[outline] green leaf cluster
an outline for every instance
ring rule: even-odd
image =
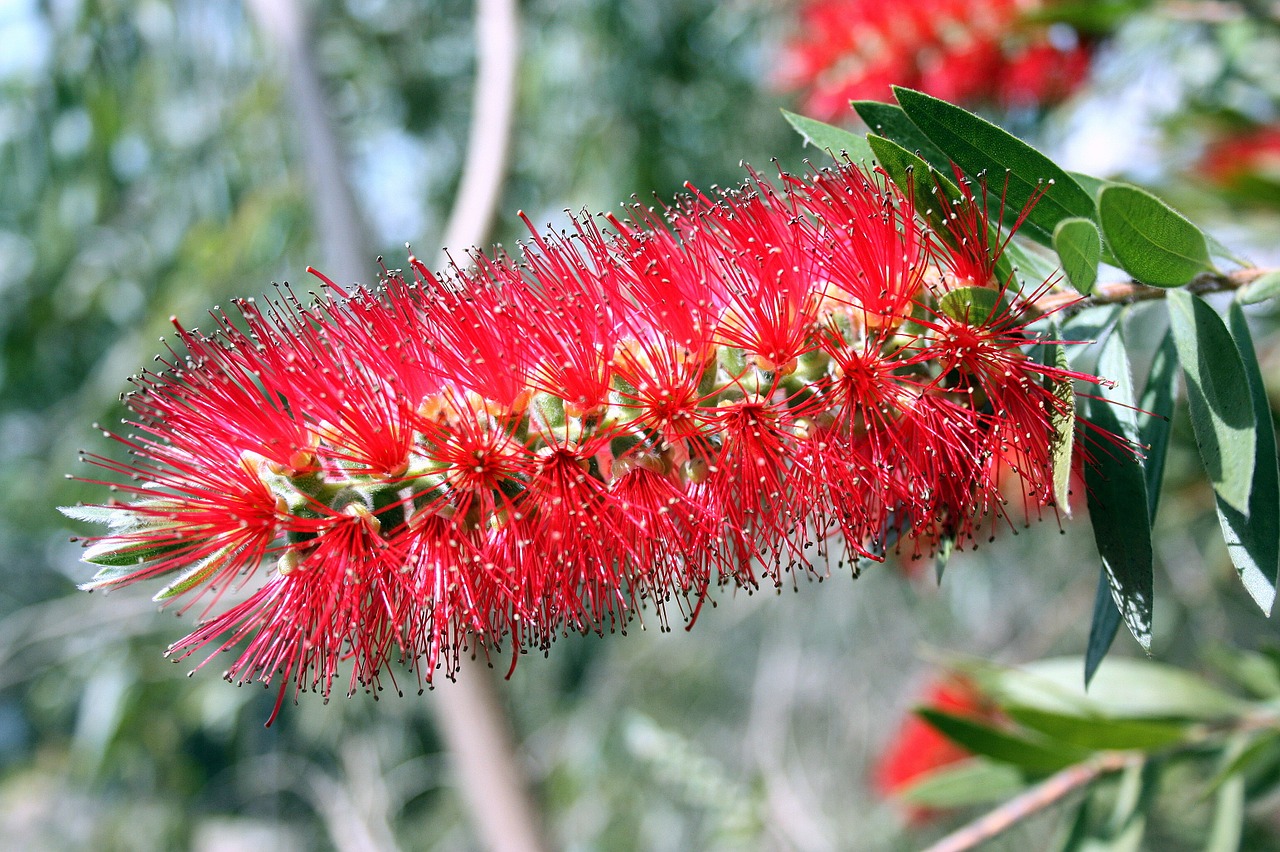
[[[1274,703],[1280,696],[1280,655],[1219,649],[1213,661],[1221,674],[1251,695],[1245,699],[1185,670],[1143,660],[1117,659],[1101,672],[1087,692],[1078,677],[1080,659],[1053,659],[1014,668],[984,662],[958,663],[954,674],[978,694],[981,715],[953,714],[924,706],[916,712],[927,724],[972,755],[969,759],[925,773],[901,793],[914,806],[942,809],[983,805],[1025,792],[1033,799],[1072,810],[1060,850],[1142,848],[1154,812],[1169,805],[1179,787],[1194,789],[1191,802],[1184,795],[1171,805],[1189,813],[1205,849],[1237,849],[1246,804],[1273,792],[1280,783],[1280,721]],[[1057,794],[1064,790],[1077,791],[1070,799]]]

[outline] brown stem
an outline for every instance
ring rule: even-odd
[[[481,665],[466,666],[455,681],[439,683],[433,693],[436,717],[453,759],[459,789],[472,818],[473,825],[485,847],[496,852],[541,852],[547,848],[538,814],[524,782],[524,772],[518,760],[512,729],[494,685],[492,673]]]
[[[1104,775],[1122,770],[1135,758],[1129,754],[1118,752],[1101,753],[1091,759],[1064,769],[928,847],[924,852],[967,852],[990,840],[1022,821],[1054,805],[1075,791],[1091,783]]]
[[[516,104],[518,44],[518,20],[515,0],[477,0],[476,18],[477,36],[477,72],[463,173],[441,243],[443,249],[465,250],[481,246],[487,237],[500,199]],[[436,266],[445,266],[443,256]]]
[[[307,15],[297,0],[248,0],[247,7],[268,43],[277,51],[286,83],[289,106],[296,120],[295,130],[303,167],[308,180],[316,243],[322,253],[318,267],[335,280],[346,283],[368,279],[375,269],[368,246],[367,228],[347,179],[346,161],[328,110],[321,78],[314,62],[309,39]]]
[[[1027,306],[1034,316],[1041,316],[1054,312],[1070,315],[1090,307],[1109,304],[1126,304],[1140,301],[1165,298],[1168,289],[1148,286],[1133,281],[1097,285],[1089,296],[1083,296],[1068,292],[1054,292],[1033,301]],[[1236,290],[1275,270],[1251,267],[1228,273],[1202,273],[1188,285],[1188,289],[1198,294]]]

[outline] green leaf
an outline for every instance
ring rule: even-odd
[[[1169,443],[1171,419],[1175,405],[1178,361],[1172,332],[1166,332],[1154,357],[1143,393],[1138,402],[1138,439],[1145,449],[1143,464],[1147,491],[1149,519],[1153,527],[1158,507]]]
[[[876,159],[903,193],[911,198],[918,214],[922,216],[939,236],[953,246],[957,245],[946,220],[947,213],[955,204],[962,203],[962,192],[951,179],[900,145],[882,137],[871,135],[867,139]],[[1014,264],[1019,262],[1034,273],[1037,264],[1011,244],[996,258],[993,273],[1001,283],[1008,282],[1015,290],[1019,289]],[[999,231],[993,226],[988,227],[988,244],[994,247],[1000,243]],[[937,200],[940,193],[946,195],[946,202]]]
[[[891,141],[910,152],[914,152],[934,169],[943,174],[951,174],[951,161],[938,147],[934,145],[906,115],[902,108],[897,105],[875,101],[860,100],[851,102],[852,107],[874,133]]]
[[[1188,724],[1127,719],[1112,719],[1098,714],[1084,715],[1051,712],[1036,708],[1007,705],[1003,709],[1013,720],[1046,736],[1056,742],[1091,750],[1128,750],[1151,751],[1164,748],[1187,739]]]
[[[1086,693],[1079,677],[1081,661],[1077,656],[1039,661],[1015,668],[998,666],[983,662],[972,664],[965,669],[984,691],[1003,705],[1024,707],[1065,714],[1094,715],[1112,719],[1178,720],[1209,721],[1236,717],[1249,708],[1250,704],[1229,694],[1190,672],[1144,659],[1112,657],[1105,668],[1099,669]]]
[[[1243,304],[1248,305],[1258,304],[1276,298],[1280,293],[1280,270],[1273,270],[1259,277],[1237,292],[1236,299]]]
[[[1169,293],[1167,303],[1174,337],[1186,385],[1192,424],[1202,460],[1216,493],[1228,506],[1247,515],[1255,465],[1255,454],[1258,442],[1256,423],[1249,381],[1236,343],[1217,313],[1200,298],[1186,291],[1176,290]]]
[[[1108,35],[1129,17],[1150,4],[1150,0],[1060,0],[1042,8],[1034,7],[1025,12],[1023,20],[1046,24],[1065,23],[1079,31],[1100,35]]]
[[[925,722],[949,739],[972,753],[1000,762],[1010,764],[1034,774],[1048,774],[1072,764],[1087,756],[1087,751],[1070,746],[1038,743],[1026,738],[1000,730],[978,721],[931,708],[920,708],[915,711]]]
[[[1084,465],[1091,524],[1113,598],[1127,626],[1144,650],[1150,650],[1153,594],[1153,557],[1144,470],[1130,446],[1119,446],[1102,439],[1095,439],[1091,463]],[[1117,327],[1102,345],[1098,366],[1099,375],[1116,383],[1110,388],[1099,388],[1099,393],[1086,399],[1087,417],[1095,426],[1132,443],[1137,440],[1133,411],[1134,398],[1122,331]]]
[[[1101,237],[1093,221],[1082,218],[1070,218],[1059,221],[1053,233],[1053,247],[1061,259],[1063,270],[1073,287],[1082,294],[1090,294],[1096,281],[1102,248]]]
[[[937,769],[917,778],[899,794],[904,801],[913,805],[932,808],[955,808],[1001,801],[1021,792],[1027,786],[1022,773],[1011,765],[975,758]]]
[[[1094,176],[1079,172],[1069,171],[1068,173],[1072,179],[1076,181],[1084,191],[1088,194],[1090,198],[1096,198],[1099,191],[1110,182]]]
[[[1205,233],[1205,237],[1208,244],[1211,257],[1214,257],[1228,260],[1241,266],[1245,266],[1249,265],[1249,261],[1240,256],[1224,244],[1210,233]]]
[[[1152,286],[1175,287],[1189,283],[1198,273],[1212,268],[1205,237],[1197,227],[1158,198],[1136,187],[1118,184],[1108,184],[1098,194],[1098,219],[1108,245],[1118,264],[1138,281]]]
[[[108,526],[112,526],[118,523],[120,515],[124,512],[121,508],[97,505],[58,506],[58,511],[65,516],[77,521]]]
[[[1003,254],[1020,274],[1019,281],[1031,280],[1037,283],[1045,282],[1056,276],[1058,269],[1056,264],[1048,258],[1018,244],[1016,237],[1006,243]]]
[[[1106,568],[1102,566],[1099,571],[1099,578],[1095,594],[1095,599],[1084,663],[1084,684],[1087,689],[1100,664],[1110,650],[1122,620],[1120,612],[1112,596]]]
[[[1047,186],[1047,190],[1028,214],[1022,233],[1050,246],[1057,222],[1074,217],[1092,219],[1096,217],[1096,208],[1091,196],[1063,170],[1038,151],[1005,131],[963,109],[917,91],[895,86],[894,91],[898,101],[908,118],[951,160],[972,176],[986,173],[994,186],[998,186],[1006,174],[1008,179],[1004,213],[1006,221],[1016,219],[1031,199]]]
[[[939,192],[945,192],[952,203],[961,197],[960,191],[952,181],[931,168],[924,160],[892,141],[875,135],[868,135],[867,141],[876,159],[903,193],[911,197],[918,213],[928,221],[932,228],[944,238],[950,240],[950,232],[945,228],[944,213],[948,206],[934,200]]]
[[[842,152],[846,153],[853,162],[871,162],[873,155],[865,137],[819,121],[784,110],[782,110],[785,119],[810,144],[817,148],[827,151],[838,160]]]
[[[1280,471],[1278,467],[1276,441],[1268,397],[1247,322],[1240,304],[1233,301],[1228,308],[1229,329],[1246,376],[1252,409],[1255,446],[1254,462],[1247,500],[1247,511],[1241,512],[1215,491],[1217,512],[1229,555],[1246,589],[1265,614],[1270,614],[1276,596],[1277,570],[1280,565]]]
[[[173,539],[157,543],[150,537],[153,533],[149,531],[146,538],[127,536],[106,538],[98,541],[85,550],[82,560],[88,563],[109,568],[124,568],[135,569],[140,565],[158,560],[183,549],[190,548],[192,544],[191,540]],[[95,588],[98,584],[99,572],[92,584]]]
[[[179,577],[160,590],[152,599],[156,602],[163,602],[179,595],[202,583],[211,577],[225,565],[227,557],[232,552],[232,548],[222,548],[191,566],[182,572]]]
[[[969,325],[984,326],[991,325],[1007,315],[1010,307],[998,291],[981,287],[959,287],[944,294],[938,301],[939,309],[950,318]]]

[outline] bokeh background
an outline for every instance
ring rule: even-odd
[[[301,700],[265,729],[275,693],[221,682],[216,661],[190,678],[161,651],[192,626],[153,605],[145,588],[91,596],[74,589],[91,575],[70,535],[85,532],[53,509],[99,496],[66,473],[87,475],[76,450],[107,445],[92,423],[117,421],[127,376],[151,361],[172,314],[194,326],[214,304],[289,280],[308,290],[307,263],[371,285],[378,253],[400,266],[406,242],[434,257],[463,166],[475,71],[475,5],[461,1],[324,0],[306,4],[305,58],[316,72],[370,253],[351,264],[319,235],[306,127],[295,110],[297,63],[241,4],[173,0],[0,0],[0,845],[16,849],[468,849],[478,845],[432,715],[436,694]],[[913,849],[962,816],[914,824],[872,784],[874,763],[942,660],[953,653],[1016,662],[1084,651],[1098,562],[1085,519],[1002,531],[994,545],[955,556],[940,588],[929,566],[867,565],[855,583],[847,566],[755,595],[720,593],[690,633],[637,622],[626,636],[564,637],[547,657],[529,656],[499,688],[553,846],[568,849]],[[539,224],[564,221],[564,209],[606,211],[633,196],[671,198],[685,183],[730,185],[743,177],[739,161],[797,169],[808,155],[778,109],[803,110],[810,89],[794,67],[811,6],[779,0],[528,0],[522,3],[519,88],[510,166],[492,239],[510,245],[522,235],[517,209]],[[1105,20],[1082,13],[1053,32],[1090,45],[1087,74],[1053,103],[976,103],[1070,167],[1151,185],[1258,265],[1280,263],[1280,142],[1265,135],[1280,118],[1280,38],[1271,3],[1107,1]],[[1196,668],[1214,642],[1259,647],[1276,636],[1239,588],[1216,531],[1209,487],[1198,480],[1189,426],[1179,419],[1159,528],[1155,656]],[[1170,802],[1150,848],[1178,848],[1209,817],[1193,803]],[[1037,848],[1061,831],[1062,815],[1053,811],[1012,832],[994,848]],[[1280,371],[1274,316],[1257,313],[1260,355],[1278,408]],[[1280,806],[1250,810],[1249,848],[1279,848]],[[1114,653],[1138,652],[1123,634]],[[827,117],[856,128],[851,112]]]

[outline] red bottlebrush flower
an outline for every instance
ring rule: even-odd
[[[912,713],[904,718],[873,767],[873,786],[881,796],[892,797],[925,775],[970,757],[970,753],[944,736],[916,714]],[[954,715],[974,717],[987,722],[993,717],[992,710],[970,682],[954,677],[933,681],[925,690],[920,706]],[[927,817],[929,812],[911,808],[908,812],[911,819],[917,821]]]
[[[1052,5],[1054,0],[926,0],[908,5],[879,3],[872,0],[807,0],[800,12],[799,33],[784,52],[780,81],[785,88],[805,90],[805,112],[829,120],[848,114],[849,100],[890,98],[892,84],[915,88],[946,100],[963,103],[995,103],[1007,108],[1049,105],[1070,95],[1085,80],[1093,48],[1064,26],[1051,33],[1047,26],[1027,20],[1028,13]]]
[[[68,510],[75,517],[109,524],[85,555],[102,569],[87,588],[106,588],[177,572],[160,598],[204,599],[203,622],[171,650],[180,654],[238,649],[227,678],[278,682],[282,690],[379,689],[392,661],[406,661],[421,682],[454,671],[463,653],[547,646],[559,633],[623,627],[645,601],[665,627],[671,603],[692,621],[713,582],[751,587],[808,564],[807,551],[841,538],[851,558],[879,560],[894,546],[918,552],[943,535],[965,546],[980,516],[1004,517],[998,474],[1013,470],[1036,505],[1048,504],[1055,401],[1044,380],[1089,379],[1030,359],[1032,312],[997,280],[982,203],[968,194],[954,203],[950,238],[935,234],[883,174],[839,164],[774,184],[756,175],[737,190],[694,195],[666,210],[636,208],[606,231],[580,218],[569,233],[534,237],[516,259],[473,254],[473,266],[436,274],[411,257],[411,275],[387,271],[381,290],[346,292],[331,282],[308,308],[286,288],[276,304],[235,303],[241,317],[216,316],[212,334],[178,329],[179,353],[136,380],[128,462],[94,455],[88,459],[127,480],[119,503]],[[956,316],[939,298],[960,285],[997,290],[1005,307],[989,316]],[[269,558],[266,584],[244,599],[241,588]],[[238,597],[224,612],[210,614],[228,594]]]

